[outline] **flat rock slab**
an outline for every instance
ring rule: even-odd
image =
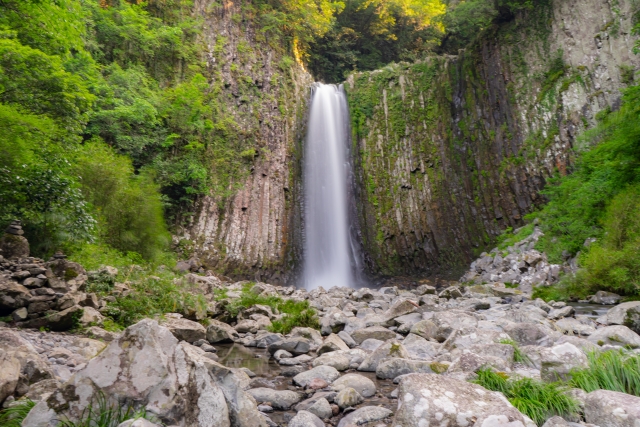
[[[535,427],[533,423],[510,404],[502,394],[490,391],[478,385],[434,374],[411,374],[406,376],[401,380],[398,390],[398,410],[391,426],[411,427],[434,426],[446,425],[450,427],[484,426]]]
[[[287,410],[297,403],[301,400],[301,395],[296,392],[288,390],[276,390],[269,388],[257,388],[246,391],[259,403],[269,403],[274,409]]]
[[[358,426],[367,423],[382,420],[389,417],[394,413],[390,410],[382,407],[372,406],[365,406],[349,414],[342,419],[338,425],[338,427],[345,427],[353,425]],[[410,427],[404,425],[401,427]]]
[[[375,339],[385,341],[396,337],[396,333],[386,328],[379,326],[373,326],[356,330],[351,333],[351,336],[356,343],[359,344],[368,339]]]

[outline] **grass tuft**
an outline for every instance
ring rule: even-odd
[[[30,411],[35,405],[35,402],[28,399],[24,400],[20,400],[11,406],[7,408],[0,411],[0,426],[5,427],[21,427],[22,422],[26,417]]]
[[[640,356],[629,354],[622,350],[616,351],[611,350],[602,353],[592,352],[588,354],[589,367],[581,370],[574,370],[572,373],[571,385],[582,389],[588,392],[603,389],[625,393],[640,396]]]
[[[503,393],[515,408],[527,416],[540,426],[548,419],[557,415],[566,419],[579,411],[579,403],[566,394],[568,387],[560,383],[546,383],[529,378],[511,379],[504,373],[498,373],[488,369],[483,369],[477,372],[478,378],[472,382],[482,386],[487,389]]]
[[[503,339],[499,341],[499,343],[504,344],[511,345],[514,349],[514,361],[517,363],[527,363],[530,361],[529,357],[524,354],[520,349],[518,343],[513,340],[509,339]]]
[[[58,427],[116,427],[124,421],[143,418],[154,422],[158,421],[148,415],[144,409],[137,410],[131,405],[125,405],[113,404],[106,398],[104,394],[100,393],[95,396],[94,401],[85,408],[80,417],[80,419],[75,421],[67,419],[59,421]]]

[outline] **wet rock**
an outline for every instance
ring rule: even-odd
[[[372,422],[383,420],[389,417],[394,413],[390,410],[382,407],[374,406],[366,406],[356,410],[356,411],[350,413],[341,420],[340,421],[337,427],[347,427],[351,425],[355,425],[357,426]]]
[[[274,354],[277,350],[286,350],[294,355],[298,355],[308,353],[311,349],[312,343],[309,339],[301,337],[292,337],[290,338],[286,338],[269,345],[267,348],[270,354]]]
[[[374,339],[384,341],[395,338],[396,334],[388,329],[380,326],[373,326],[356,330],[350,335],[356,343],[359,344],[368,339]]]
[[[293,380],[294,384],[298,385],[302,387],[306,387],[310,383],[312,379],[316,378],[320,378],[330,384],[335,380],[340,377],[339,373],[335,368],[328,366],[319,366],[310,370],[302,372],[294,377]]]
[[[433,373],[433,372],[430,366],[432,362],[395,358],[391,358],[379,364],[376,370],[376,377],[382,379],[392,379],[402,375],[413,373]]]
[[[591,342],[600,346],[605,345],[610,345],[634,348],[640,348],[640,336],[627,327],[622,325],[615,325],[613,326],[608,326],[597,330],[587,338]]]
[[[595,304],[610,305],[617,304],[621,301],[621,296],[617,294],[605,291],[599,291],[590,298],[590,302]]]
[[[163,324],[163,326],[167,327],[177,339],[185,341],[189,343],[193,343],[206,337],[206,329],[199,323],[187,319],[181,318],[183,316],[173,313],[171,313],[164,316],[168,319]]]
[[[324,422],[314,414],[310,412],[302,410],[297,413],[296,416],[291,419],[287,425],[289,427],[325,427]]]
[[[406,427],[418,427],[424,425],[447,425],[451,427],[465,427],[470,425],[485,426],[505,426],[514,427],[535,426],[507,401],[505,397],[499,393],[487,390],[478,385],[433,374],[413,374],[403,377],[398,390],[398,408],[392,425]]]
[[[584,415],[586,422],[600,426],[615,427],[635,427],[640,425],[640,397],[638,397],[623,393],[605,390],[598,390],[587,394],[585,404]]]
[[[348,374],[339,378],[333,382],[332,387],[334,390],[339,391],[347,387],[354,388],[358,393],[364,397],[370,397],[374,395],[376,391],[376,387],[374,382],[368,378],[362,375],[356,374]]]
[[[301,395],[297,392],[286,390],[276,390],[269,388],[255,388],[247,391],[247,393],[253,397],[258,403],[269,403],[273,408],[281,410],[287,410],[297,403],[301,400]]]
[[[339,408],[344,409],[350,407],[354,407],[362,403],[364,399],[354,388],[350,387],[345,387],[335,396],[334,401],[338,406]]]
[[[237,331],[230,326],[225,323],[216,320],[210,319],[208,325],[206,329],[206,337],[207,341],[212,344],[217,343],[232,342],[239,338]]]

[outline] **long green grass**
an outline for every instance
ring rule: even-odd
[[[28,399],[17,401],[14,405],[0,411],[0,426],[5,427],[21,427],[22,422],[26,417],[31,409],[35,406],[35,402]]]
[[[517,363],[526,363],[530,361],[529,357],[523,353],[522,352],[519,347],[518,343],[516,341],[509,339],[503,339],[499,341],[499,343],[504,344],[510,345],[513,347],[514,351],[514,361]]]
[[[290,299],[284,299],[276,295],[266,296],[259,295],[251,291],[254,283],[248,283],[243,286],[240,297],[231,299],[225,309],[231,317],[237,317],[240,312],[255,305],[262,305],[269,306],[273,312],[283,314],[282,320],[274,320],[269,328],[270,331],[280,333],[287,334],[295,327],[310,327],[316,329],[320,329],[320,324],[315,310],[311,308],[308,301],[297,301]],[[222,291],[217,293],[216,299],[221,300],[227,298],[227,292]]]
[[[491,390],[503,393],[510,403],[540,426],[548,419],[556,415],[566,418],[576,414],[579,409],[579,403],[566,394],[568,389],[566,385],[559,383],[546,383],[529,378],[511,379],[505,374],[495,372],[489,369],[483,369],[477,372],[478,378],[472,382]]]
[[[59,420],[58,427],[116,427],[123,422],[128,420],[144,418],[156,423],[159,422],[153,417],[148,415],[144,409],[137,410],[131,405],[121,405],[112,403],[106,398],[104,394],[100,393],[95,396],[94,401],[85,408],[78,420],[71,420],[67,419]]]
[[[600,389],[604,389],[614,391],[640,396],[640,356],[626,353],[622,350],[618,351],[613,350],[600,353],[593,352],[588,354],[589,367],[585,369],[572,371],[571,385],[589,392]]]

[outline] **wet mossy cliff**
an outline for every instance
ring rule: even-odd
[[[199,0],[196,4],[196,15],[204,20],[202,40],[206,47],[207,68],[218,109],[225,119],[219,121],[229,125],[217,132],[228,145],[241,144],[248,148],[241,153],[244,160],[241,166],[228,168],[224,163],[212,166],[212,174],[229,184],[212,190],[211,195],[198,200],[190,212],[185,212],[186,224],[174,238],[174,243],[185,256],[196,255],[206,268],[236,278],[246,278],[281,283],[292,262],[292,241],[300,239],[294,236],[301,228],[293,226],[295,201],[299,194],[299,174],[300,141],[304,138],[305,115],[313,78],[289,54],[282,39],[259,27],[256,10],[250,2]]]
[[[358,201],[362,238],[370,269],[377,274],[406,274],[441,272],[467,261],[482,250],[502,229],[522,225],[523,217],[543,201],[539,193],[551,175],[568,171],[572,162],[572,147],[579,143],[578,135],[596,122],[598,112],[617,108],[622,89],[633,81],[634,71],[640,70],[640,57],[632,52],[635,38],[630,33],[639,5],[631,0],[540,0],[534,9],[501,24],[474,46],[456,56],[437,56],[417,63],[392,65],[378,71],[353,74],[345,84],[350,106],[358,188]]]

